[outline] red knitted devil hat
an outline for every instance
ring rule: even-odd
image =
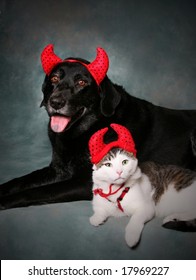
[[[115,141],[105,144],[103,140],[104,136],[108,130],[108,128],[107,127],[102,129],[98,131],[94,134],[91,137],[89,141],[89,148],[91,157],[91,161],[94,165],[95,164],[99,163],[103,158],[112,148],[117,147],[127,151],[131,153],[136,157],[136,153],[135,144],[131,134],[129,130],[123,126],[118,124],[112,124],[110,125],[117,134],[119,138]]]
[[[99,85],[106,75],[107,71],[109,67],[109,59],[107,54],[104,49],[100,48],[97,48],[97,55],[94,61],[89,64],[86,64],[78,60],[71,59],[63,60],[57,56],[54,52],[52,44],[48,44],[44,49],[41,54],[41,60],[43,69],[46,74],[49,75],[54,67],[58,64],[64,62],[68,62],[79,63],[86,67],[95,80],[97,84],[98,85]]]

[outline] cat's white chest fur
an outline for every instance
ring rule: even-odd
[[[95,182],[93,188],[94,193],[93,206],[94,209],[100,208],[107,209],[107,214],[110,216],[121,216],[125,215],[129,216],[133,215],[138,208],[146,207],[146,205],[150,203],[151,207],[154,207],[154,204],[151,198],[152,194],[151,185],[146,175],[142,174],[138,166],[134,172],[133,176],[129,176],[127,180],[120,185],[114,184],[109,184],[108,182],[100,180],[100,176],[98,179],[96,171],[93,178]],[[129,188],[125,195],[122,195],[125,189]],[[102,195],[98,195],[99,190],[101,191]],[[117,200],[121,197],[122,200],[119,201]]]
[[[124,185],[120,186],[118,185],[114,185],[110,186],[112,194],[108,196],[107,195],[108,202],[113,203],[118,209],[118,211],[123,211],[118,207],[119,203],[122,206],[124,214],[127,215],[131,215],[136,211],[138,207],[141,207],[141,204],[152,202],[151,198],[150,200],[151,194],[151,187],[149,181],[147,177],[142,175],[139,179],[135,180],[131,179],[127,181]],[[104,193],[109,193],[109,185],[106,186],[108,187],[104,187],[105,191],[106,189],[108,190]],[[123,195],[124,192],[128,187],[128,191]],[[119,198],[123,199],[118,202],[117,202]],[[140,172],[138,169],[139,176]]]

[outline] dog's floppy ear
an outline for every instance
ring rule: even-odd
[[[101,93],[100,91],[101,98],[101,102],[100,107],[101,105],[101,111],[104,116],[108,117],[112,116],[115,112],[116,108],[120,102],[121,98],[121,96],[120,94],[110,80],[106,77],[102,83],[100,87]]]

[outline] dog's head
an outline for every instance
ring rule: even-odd
[[[50,47],[50,52],[44,50],[42,54],[42,65],[46,75],[42,88],[44,96],[41,106],[45,106],[50,118],[50,127],[53,132],[57,133],[61,133],[73,128],[82,132],[88,130],[91,125],[100,119],[101,116],[109,117],[113,115],[120,101],[120,95],[112,85],[106,75],[108,64],[106,52],[103,53],[104,57],[98,53],[96,59],[91,63],[82,59],[70,58],[62,60],[53,53],[53,47],[51,52],[51,44]]]

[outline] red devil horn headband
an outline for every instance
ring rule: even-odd
[[[97,48],[97,55],[94,61],[89,64],[86,64],[80,61],[76,60],[63,60],[57,56],[54,52],[53,45],[51,44],[45,47],[41,55],[41,61],[44,72],[48,75],[49,75],[54,67],[58,64],[62,62],[76,62],[80,63],[86,67],[93,77],[98,85],[99,85],[106,75],[109,65],[109,59],[107,54],[104,49],[100,48]]]
[[[134,154],[135,158],[136,157],[136,153],[135,144],[131,134],[129,130],[123,126],[122,125],[114,124],[109,125],[112,127],[117,134],[119,138],[115,141],[108,143],[110,144],[105,144],[103,140],[104,136],[108,130],[108,128],[104,128],[98,131],[94,134],[92,136],[89,141],[89,148],[91,157],[91,161],[94,165],[95,164],[99,163],[103,158],[111,149],[115,147],[122,148],[122,149]]]

